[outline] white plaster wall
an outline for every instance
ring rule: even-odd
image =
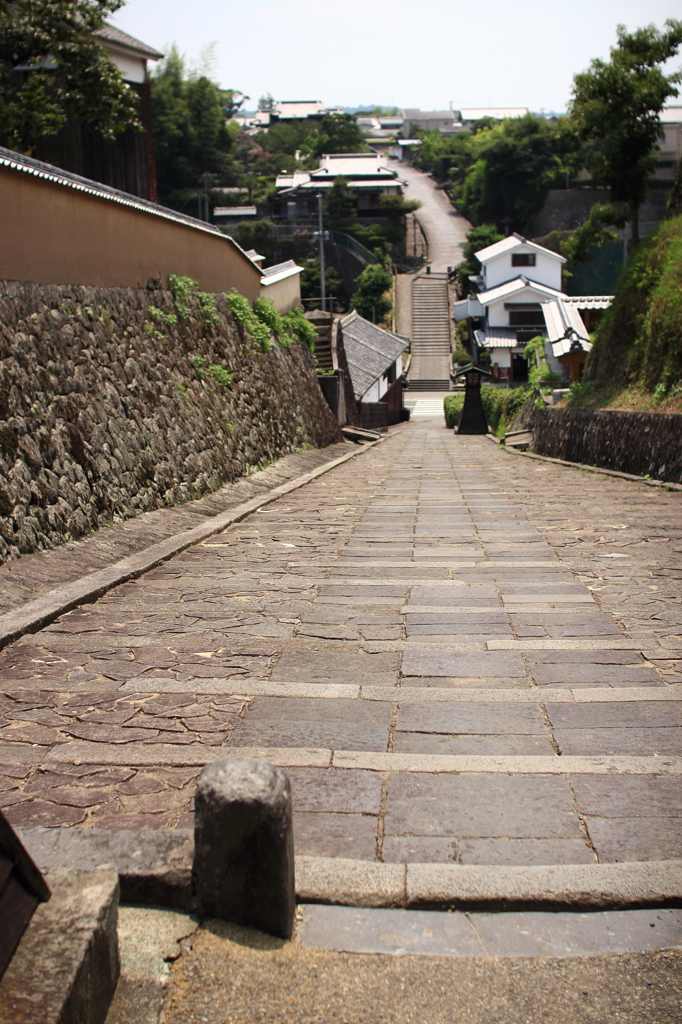
[[[124,80],[134,83],[143,83],[146,79],[146,59],[130,54],[111,46],[104,41],[103,44],[109,58],[118,68]]]
[[[509,368],[511,365],[511,350],[507,348],[494,348],[490,351],[491,353],[492,363],[497,363],[498,366],[504,368]]]
[[[532,280],[557,290],[561,290],[561,260],[553,254],[538,252],[527,246],[521,246],[513,252],[508,252],[492,259],[485,267],[485,281],[486,289],[490,289],[522,275]],[[518,253],[534,253],[536,257],[536,265],[531,267],[517,267],[512,265],[512,255]]]
[[[261,279],[260,293],[262,297],[271,299],[275,308],[279,313],[284,314],[301,305],[300,272],[296,272],[287,277],[270,283],[266,277]]]

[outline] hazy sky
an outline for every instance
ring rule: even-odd
[[[660,28],[667,17],[682,17],[681,0],[478,0],[260,0],[252,5],[236,0],[130,0],[113,18],[114,24],[162,51],[175,42],[189,60],[196,59],[204,45],[216,41],[216,78],[223,87],[241,89],[253,99],[246,107],[255,108],[258,97],[267,92],[281,100],[321,99],[325,104],[346,106],[376,104],[440,109],[465,106],[527,106],[533,110],[563,110],[569,98],[573,73],[585,69],[592,57],[607,57],[619,22],[632,28],[653,22]],[[679,57],[672,64],[676,70],[682,61]]]

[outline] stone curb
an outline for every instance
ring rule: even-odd
[[[390,864],[339,858],[296,856],[296,894],[298,902],[331,904],[368,908],[401,908],[513,910],[585,910],[682,905],[682,860],[604,864],[532,866],[485,866],[430,863]],[[191,903],[190,884],[193,850],[193,830],[130,830],[25,828],[19,830],[28,851],[42,870],[49,870],[68,862],[70,867],[85,871],[117,870],[119,874],[122,901],[188,908]]]
[[[0,650],[26,633],[37,632],[65,613],[81,605],[95,601],[115,586],[137,578],[190,547],[222,531],[232,524],[241,520],[251,513],[313,481],[333,469],[382,442],[382,438],[377,441],[370,442],[313,470],[215,516],[207,519],[194,528],[179,533],[87,576],[57,588],[17,609],[0,616]]]
[[[24,1022],[41,1024],[104,1024],[115,991],[120,969],[117,930],[119,883],[116,872],[111,870],[84,873],[62,866],[49,872],[46,879],[53,893],[49,901],[38,906],[0,983],[0,1020],[5,1024]]]
[[[650,479],[637,475],[586,464],[577,463],[552,457],[542,456],[535,453],[525,452],[512,448],[508,448],[486,434],[489,439],[496,441],[500,449],[513,454],[533,459],[579,469],[593,473],[606,475],[630,481],[642,483],[649,486],[682,492],[682,484]]]

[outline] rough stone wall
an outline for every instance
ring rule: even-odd
[[[682,415],[631,412],[614,410],[599,410],[564,408],[547,408],[534,412],[532,419],[533,447],[538,454],[682,484]]]
[[[148,311],[152,305],[169,315],[175,312],[170,292],[129,289],[99,289],[0,282],[0,561],[84,535],[104,523],[200,496],[260,465],[304,445],[322,447],[341,440],[339,429],[318,387],[311,353],[297,342],[287,351],[277,344],[266,354],[236,328],[225,299],[217,297],[217,323],[207,323],[197,296],[190,299],[190,315],[169,326]],[[221,384],[210,370],[213,365],[232,372],[232,386]]]

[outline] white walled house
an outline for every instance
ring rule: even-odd
[[[561,291],[561,271],[566,259],[557,253],[530,241],[517,234],[514,234],[475,253],[482,266],[481,279],[481,291],[491,290],[518,277],[524,275],[534,282]]]
[[[542,336],[546,337],[545,352],[550,368],[558,374],[566,374],[566,369],[558,360],[559,349],[555,352],[550,340],[557,342],[557,326],[561,321],[564,299],[571,303],[564,329],[573,328],[577,335],[585,339],[589,336],[580,316],[580,297],[567,297],[561,289],[562,266],[567,261],[564,257],[516,233],[477,252],[476,256],[481,264],[481,274],[471,281],[479,287],[479,293],[454,304],[454,316],[456,320],[479,318],[482,323],[473,332],[477,346],[490,352],[495,377],[501,381],[522,382],[527,379],[528,365],[524,355],[525,346],[533,337]],[[603,309],[610,303],[612,297],[600,297]],[[593,308],[594,297],[586,297],[586,308]],[[583,364],[588,350],[583,347]]]

